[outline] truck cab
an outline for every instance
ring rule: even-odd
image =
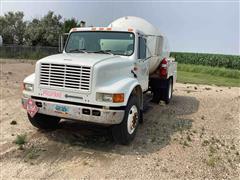
[[[36,127],[42,129],[49,129],[56,128],[61,118],[67,119],[84,121],[106,125],[111,127],[114,139],[121,144],[127,144],[132,141],[136,133],[139,123],[142,122],[143,98],[143,93],[151,89],[148,85],[152,84],[152,88],[157,102],[161,100],[160,92],[165,84],[171,78],[171,91],[167,90],[172,96],[172,85],[176,78],[175,71],[167,72],[166,77],[164,78],[156,76],[162,68],[166,70],[172,63],[166,64],[158,63],[157,59],[162,58],[158,55],[154,56],[150,50],[157,47],[150,42],[151,35],[147,34],[139,29],[131,26],[127,27],[122,25],[118,26],[111,25],[107,27],[93,27],[75,28],[71,29],[62,53],[60,54],[49,56],[37,61],[35,69],[35,73],[25,78],[23,84],[23,94],[22,101],[23,107],[28,111],[28,120]],[[154,61],[157,68],[150,67]],[[168,95],[168,101],[172,98]],[[168,59],[163,61],[168,63]]]

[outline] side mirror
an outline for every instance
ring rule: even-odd
[[[63,52],[66,41],[69,34],[70,33],[65,33],[59,36],[59,52]]]

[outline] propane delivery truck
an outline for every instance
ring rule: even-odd
[[[22,105],[26,109],[30,123],[34,126],[40,129],[53,129],[57,127],[61,119],[77,120],[110,126],[114,140],[118,143],[123,144],[128,144],[134,139],[138,126],[143,120],[143,94],[149,91],[152,93],[152,101],[158,103],[163,100],[167,105],[172,98],[173,86],[176,81],[177,74],[176,69],[177,64],[173,58],[169,57],[170,54],[167,39],[158,29],[142,18],[127,16],[118,19],[114,21],[107,27],[81,27],[71,28],[64,46],[61,40],[60,45],[61,53],[43,58],[36,62],[35,72],[24,79],[23,86]]]

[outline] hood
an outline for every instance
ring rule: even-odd
[[[122,58],[119,56],[106,54],[88,53],[61,53],[63,54],[58,54],[49,56],[44,58],[39,61],[42,63],[51,63],[62,64],[77,65],[92,66],[104,60],[119,58]]]

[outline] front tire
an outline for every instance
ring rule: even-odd
[[[123,120],[120,124],[112,126],[112,134],[115,141],[120,144],[125,145],[129,144],[134,138],[139,124],[140,116],[140,112],[139,101],[136,96],[131,96],[125,109],[125,112]]]
[[[56,129],[58,126],[60,119],[59,117],[49,116],[50,115],[41,114],[37,113],[34,117],[31,117],[28,113],[28,118],[31,124],[39,129]]]

